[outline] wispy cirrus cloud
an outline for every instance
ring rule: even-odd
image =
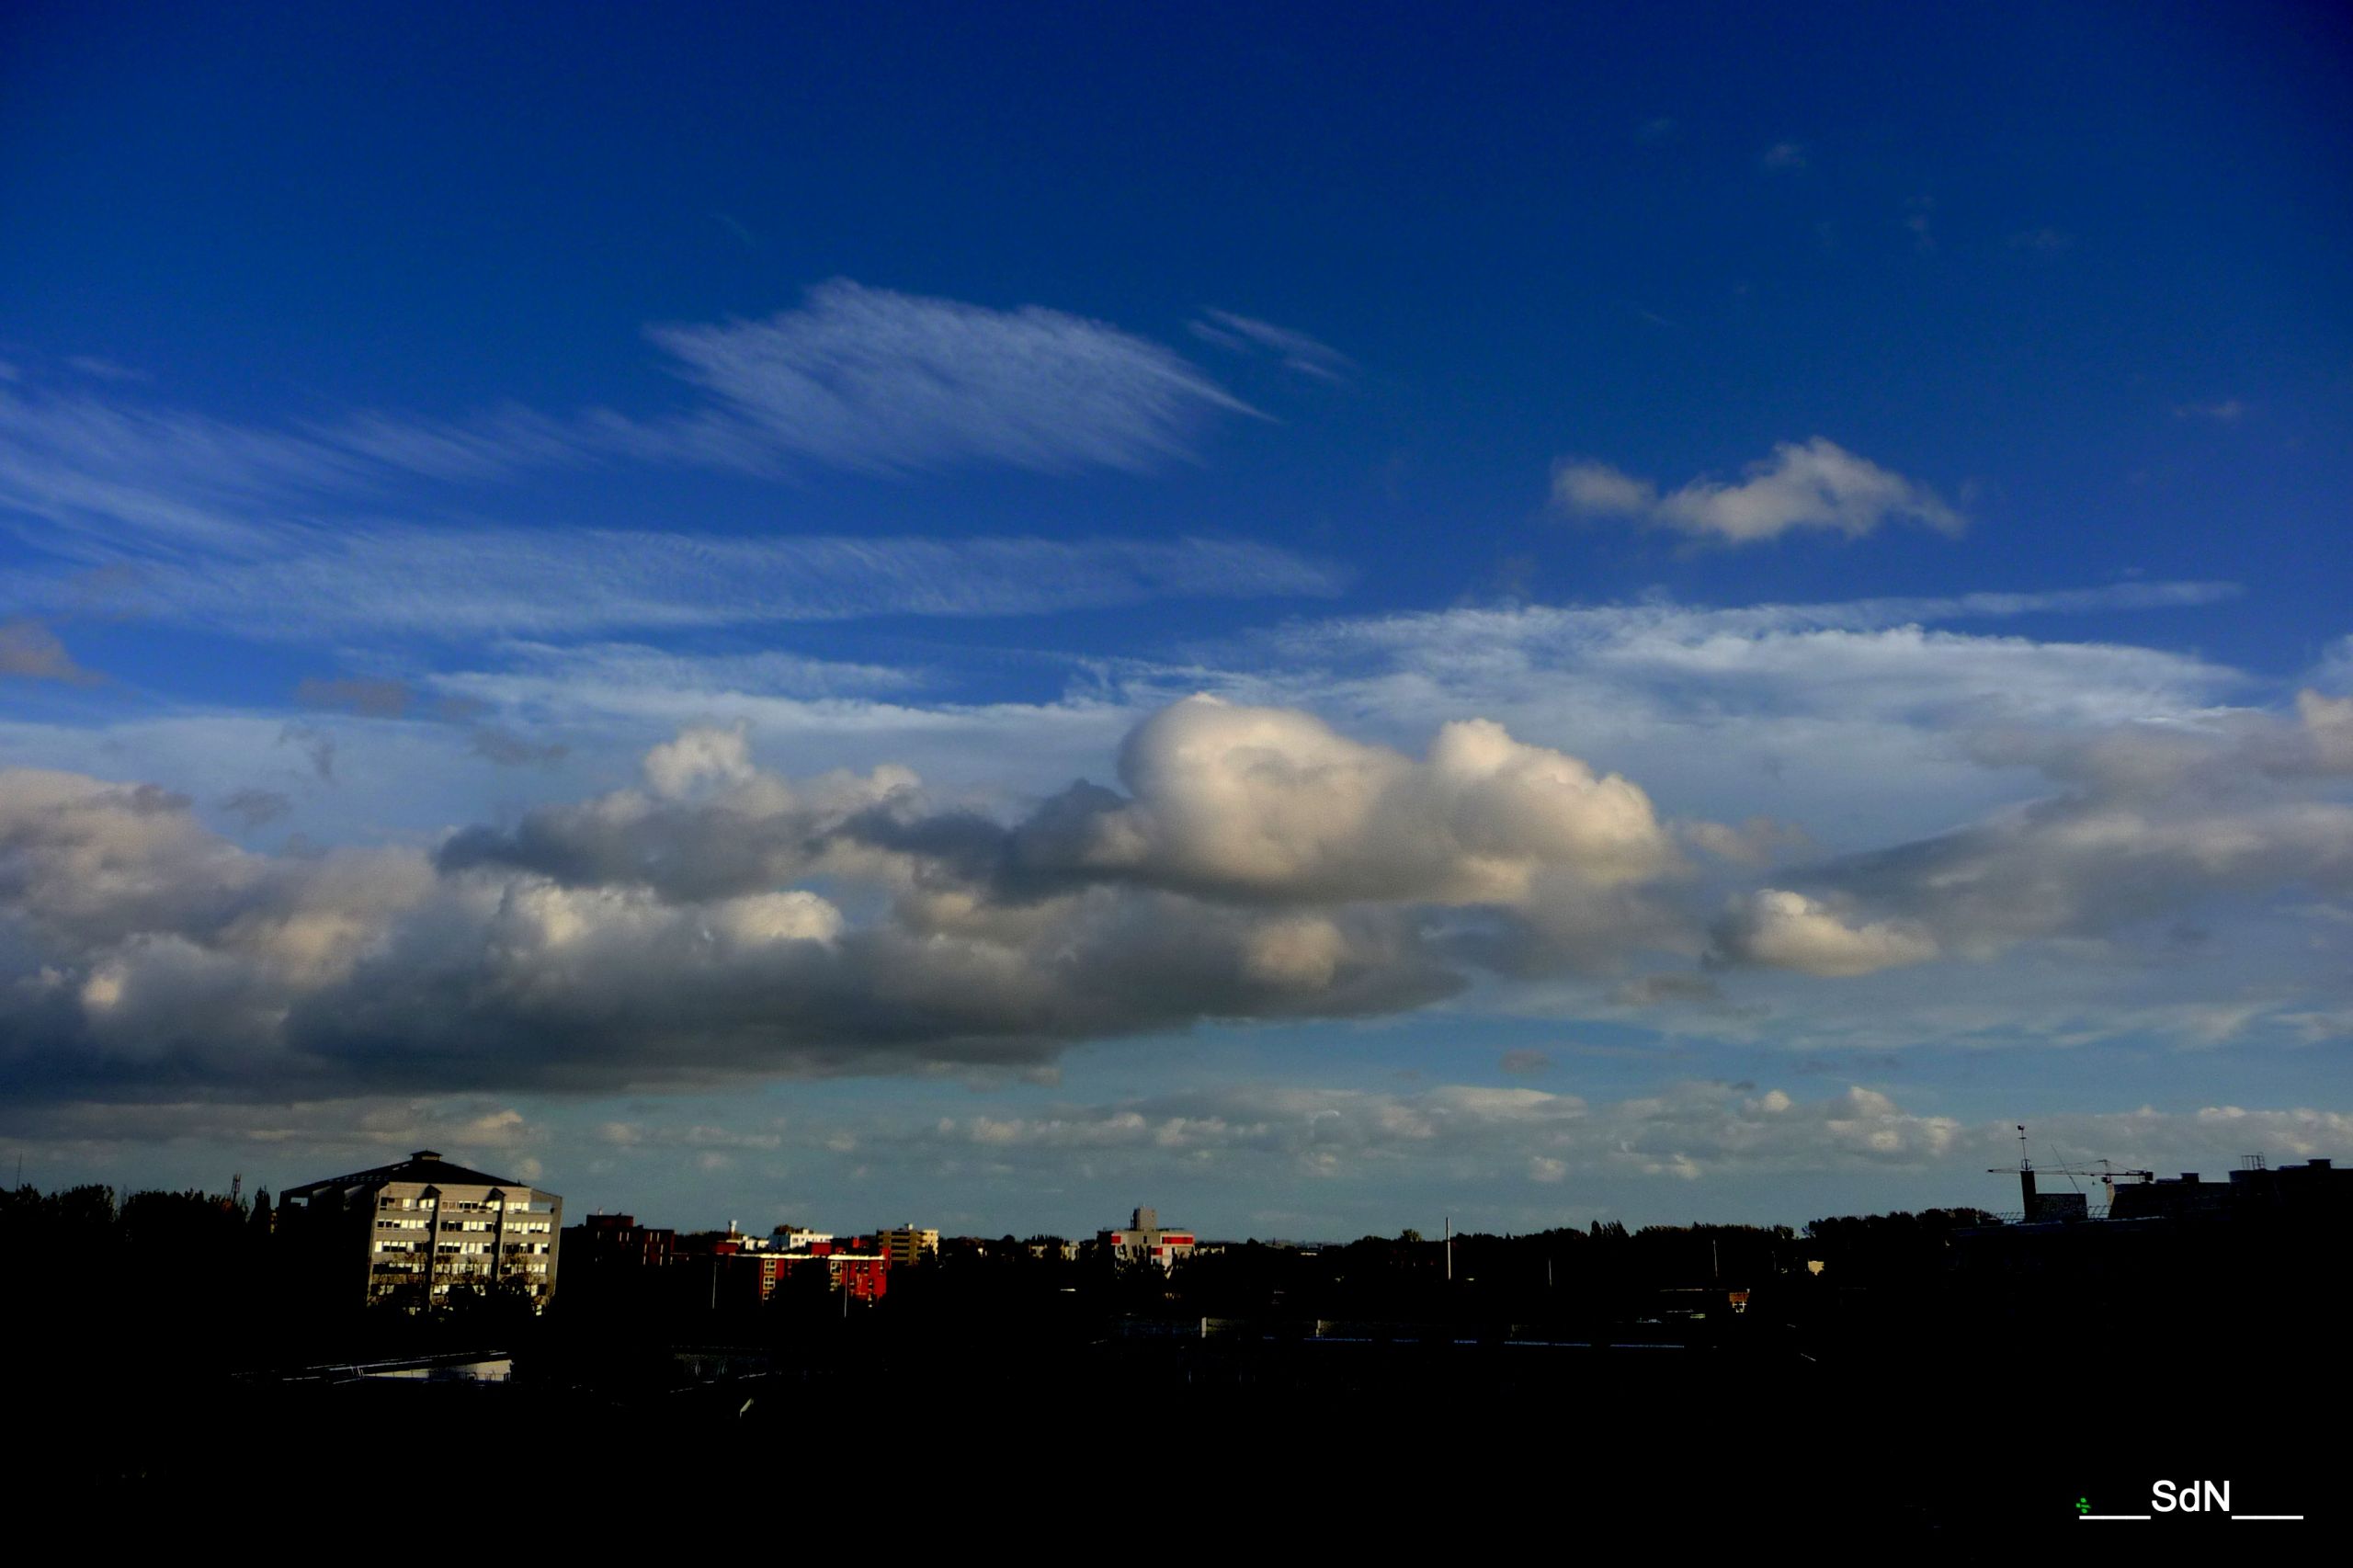
[[[1702,477],[1664,494],[1654,483],[1607,464],[1583,460],[1564,462],[1554,472],[1553,494],[1557,505],[1579,516],[1628,517],[1665,529],[1733,544],[1759,542],[1799,531],[1826,531],[1861,538],[1891,521],[1910,521],[1947,534],[1959,534],[1966,525],[1963,517],[1931,490],[1848,451],[1823,437],[1802,443],[1779,443],[1770,458],[1751,466],[1743,481],[1730,483]]]
[[[813,465],[885,473],[993,464],[1052,473],[1095,467],[1135,472],[1183,455],[1209,419],[1252,412],[1175,352],[1105,324],[1039,307],[1004,311],[835,282],[812,289],[801,305],[759,321],[650,328],[691,396],[684,410],[624,414],[603,408],[557,415],[510,405],[454,422],[367,412],[278,426],[249,425],[85,388],[0,383],[0,515],[51,568],[19,566],[0,585],[17,605],[57,612],[81,608],[94,572],[107,577],[109,610],[252,636],[319,639],[351,634],[544,637],[898,615],[994,617],[1131,604],[1159,597],[1324,596],[1338,590],[1337,572],[1269,546],[1195,539],[1163,541],[773,537],[415,524],[418,484],[488,485],[538,468],[620,463],[714,465],[767,474]],[[30,669],[42,632],[20,621],[14,661]]]
[[[1103,323],[1037,306],[1005,311],[832,281],[811,290],[801,306],[761,321],[652,327],[648,336],[674,358],[679,376],[710,396],[714,406],[679,421],[639,426],[643,449],[676,456],[712,456],[753,462],[801,459],[847,468],[890,471],[989,462],[1051,472],[1094,467],[1139,470],[1187,453],[1193,432],[1209,417],[1255,412],[1174,352]]]
[[[1205,308],[1202,318],[1191,323],[1188,329],[1196,337],[1239,354],[1263,353],[1273,356],[1287,369],[1313,379],[1336,383],[1346,381],[1354,370],[1352,359],[1308,335],[1260,320],[1213,308]]]
[[[194,546],[249,544],[277,522],[335,498],[362,502],[399,478],[483,483],[544,466],[620,461],[707,464],[768,472],[806,465],[891,473],[988,464],[1056,473],[1097,467],[1137,472],[1185,455],[1208,421],[1256,413],[1174,350],[1101,322],[1035,305],[1004,310],[835,281],[811,288],[800,305],[762,319],[649,326],[646,335],[696,396],[684,410],[545,412],[509,403],[454,421],[371,411],[279,426],[249,425],[80,388],[52,391],[24,376],[0,385],[0,506],[69,527],[112,526]],[[1312,340],[1236,317],[1235,324],[1307,365],[1331,369],[1347,362]]]
[[[464,530],[358,527],[278,530],[266,548],[185,558],[125,559],[110,597],[117,612],[268,639],[321,639],[362,631],[447,638],[586,636],[623,630],[684,629],[841,620],[888,615],[966,618],[1040,614],[1171,597],[1331,597],[1346,581],[1339,570],[1269,545],[1213,540],[1058,541],[1029,538],[719,537],[643,531],[490,528]],[[0,579],[17,603],[70,608],[82,593],[71,574],[17,571]]]

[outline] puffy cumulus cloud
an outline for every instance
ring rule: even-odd
[[[1248,901],[1415,900],[1444,904],[1523,904],[1540,896],[1551,880],[1599,890],[1654,880],[1677,869],[1677,854],[1645,792],[1621,777],[1599,775],[1572,756],[1517,742],[1498,724],[1472,719],[1443,725],[1422,759],[1347,739],[1308,713],[1191,698],[1140,724],[1121,749],[1120,776],[1130,798],[1091,790],[1061,797],[1024,827],[1014,846],[1024,868],[1058,874],[1128,879],[1205,896]]]
[[[12,1015],[0,1070],[24,1094],[139,1094],[169,1078],[232,1094],[312,1092],[686,1083],[761,1073],[899,1071],[937,1063],[1017,1066],[1046,1062],[1069,1041],[1233,1020],[1393,1014],[1455,994],[1466,978],[1429,926],[1427,900],[1464,897],[1456,869],[1335,870],[1347,854],[1372,854],[1368,832],[1323,848],[1283,899],[1218,899],[1071,863],[1046,882],[1013,863],[1023,827],[931,807],[904,768],[791,781],[758,768],[742,729],[692,728],[646,754],[643,787],[529,813],[511,829],[453,834],[434,855],[404,848],[264,856],[206,831],[181,797],[59,773],[0,778],[0,1006]],[[1470,798],[1447,804],[1473,846],[1582,850],[1586,831],[1513,828],[1517,795],[1548,787],[1507,778],[1536,766],[1506,742],[1457,768]],[[1558,757],[1542,769],[1572,801],[1608,784]],[[1379,788],[1412,790],[1416,765],[1389,755]],[[1606,833],[1599,876],[1625,874]],[[1479,872],[1500,893],[1523,883]]]
[[[1817,437],[1803,444],[1778,443],[1770,459],[1752,465],[1740,483],[1698,479],[1668,493],[1605,463],[1567,461],[1555,471],[1553,488],[1556,503],[1578,515],[1631,517],[1659,528],[1735,544],[1770,540],[1799,530],[1831,531],[1859,539],[1890,521],[1909,521],[1951,535],[1962,531],[1963,517],[1928,489]]]
[[[745,725],[739,723],[728,729],[699,725],[688,728],[673,740],[652,748],[642,761],[642,772],[653,793],[662,801],[685,800],[707,784],[741,786],[755,776]]]
[[[1461,983],[1417,949],[1410,926],[1376,915],[1336,920],[1336,937],[1313,966],[1271,965],[1264,922],[1165,897],[1095,890],[1064,902],[1037,924],[1016,930],[918,931],[892,919],[852,927],[813,894],[772,894],[679,905],[642,888],[565,888],[524,875],[493,882],[477,873],[460,880],[462,906],[440,922],[412,922],[376,966],[336,992],[305,998],[289,1022],[312,1055],[365,1081],[429,1078],[476,1086],[520,1081],[569,1088],[704,1081],[747,1074],[888,1072],[946,1062],[1002,1068],[1045,1061],[1072,1040],[1188,1026],[1205,1017],[1301,1017],[1392,1012],[1447,995]]]
[[[2353,1140],[2353,1114],[2303,1108],[2270,1111],[2226,1106],[2203,1108],[2194,1115],[2195,1146],[2208,1151],[2226,1147],[2234,1153],[2252,1148],[2290,1159],[2334,1158]],[[2180,1141],[2160,1137],[2150,1141],[2157,1148],[2177,1147]]]
[[[1764,888],[1739,900],[1716,928],[1714,952],[1722,960],[1768,965],[1824,977],[1851,977],[1934,959],[1939,951],[1935,938],[1915,924],[1888,922],[1851,925],[1814,900],[1794,892]]]
[[[2037,1118],[2031,1125],[2037,1142],[2069,1151],[2087,1151],[2121,1167],[2149,1169],[2161,1176],[2196,1170],[2211,1178],[2215,1173],[2236,1167],[2243,1154],[2259,1152],[2275,1165],[2316,1157],[2339,1159],[2353,1133],[2353,1113],[2310,1106],[2259,1108],[2224,1104],[2181,1111],[2162,1110],[2148,1105],[2121,1111],[2054,1113]],[[1988,1164],[2015,1164],[2016,1132],[2007,1123],[1991,1123],[1968,1129],[1962,1153],[1995,1156]]]
[[[1495,969],[1604,965],[1642,944],[1694,951],[1685,921],[1650,892],[1684,870],[1670,833],[1638,786],[1476,721],[1443,726],[1423,759],[1346,738],[1309,714],[1193,699],[1139,724],[1120,751],[1121,791],[1081,782],[1010,824],[933,802],[909,770],[890,767],[795,782],[756,769],[740,731],[691,730],[648,756],[646,788],[530,812],[510,830],[469,829],[443,846],[444,868],[524,868],[569,884],[638,882],[676,900],[727,895],[811,876],[851,877],[888,892],[904,927],[932,935],[1035,942],[1069,915],[1070,900],[1110,889],[1267,911],[1247,951],[1250,975],[1295,981],[1340,975],[1369,916],[1336,917],[1350,906],[1486,910],[1488,921],[1456,922],[1444,935],[1460,955]]]
[[[1611,1006],[1678,1006],[1732,1018],[1744,965],[1837,979],[2042,938],[2083,939],[2216,895],[2353,894],[2353,814],[2331,760],[2338,699],[2313,698],[2293,717],[2235,714],[2126,767],[2115,733],[2039,757],[2063,792],[1934,838],[1777,871],[1756,888],[1738,852],[1771,826],[1712,834],[1663,821],[1639,786],[1478,720],[1443,724],[1420,756],[1350,738],[1304,712],[1190,699],[1141,722],[1120,753],[1119,790],[1082,784],[1004,818],[940,800],[903,767],[791,778],[763,768],[743,727],[692,726],[648,751],[637,784],[417,846],[256,854],[206,830],[181,796],[60,772],[0,774],[0,1081],[25,1096],[138,1096],[169,1082],[232,1095],[679,1085],[767,1074],[1038,1069],[1073,1042],[1231,1021],[1379,1017],[1433,1004],[1486,977],[1609,972]],[[1634,956],[1715,961],[1715,981],[1663,967]],[[1677,838],[1725,852],[1703,871],[1682,861]],[[1730,895],[1711,934],[1698,910]]]
[[[920,788],[912,771],[888,764],[861,776],[841,771],[793,781],[754,767],[745,730],[695,726],[648,752],[642,767],[646,787],[532,811],[510,831],[479,827],[460,831],[442,846],[438,858],[447,871],[494,866],[533,871],[566,885],[625,884],[649,886],[669,899],[694,901],[739,895],[823,874],[889,875],[905,860],[870,848],[847,831],[853,820]]]
[[[330,979],[347,971],[374,927],[426,895],[433,878],[423,857],[402,851],[340,850],[315,856],[275,859],[248,854],[200,826],[185,799],[147,786],[121,786],[54,771],[0,769],[0,904],[16,932],[27,940],[69,949],[120,951],[131,944],[185,939],[242,954],[277,974],[299,980]]]

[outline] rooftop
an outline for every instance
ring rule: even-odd
[[[532,1185],[446,1162],[437,1151],[422,1150],[401,1162],[308,1183],[283,1190],[281,1199],[306,1196],[322,1190],[407,1182],[509,1187],[529,1192]]]

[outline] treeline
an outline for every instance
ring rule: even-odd
[[[86,1185],[45,1193],[28,1184],[0,1191],[0,1256],[8,1259],[9,1289],[0,1294],[0,1327],[54,1359],[58,1369],[139,1364],[154,1376],[176,1377],[438,1349],[478,1337],[464,1318],[494,1305],[469,1301],[433,1323],[398,1313],[324,1308],[277,1226],[267,1193],[244,1198],[198,1189],[142,1189],[119,1196],[110,1186]]]
[[[108,1345],[172,1356],[236,1360],[251,1347],[257,1284],[268,1278],[267,1216],[228,1196],[194,1189],[134,1191],[119,1199],[114,1188],[92,1184],[44,1194],[28,1185],[0,1192],[0,1255],[8,1258],[12,1287],[0,1297],[0,1315],[21,1342],[63,1357],[108,1358]]]
[[[202,1190],[131,1192],[93,1185],[44,1194],[28,1186],[0,1193],[0,1240],[18,1280],[0,1312],[17,1331],[86,1349],[134,1342],[201,1365],[254,1366],[407,1353],[477,1338],[506,1344],[724,1340],[767,1343],[986,1336],[1015,1343],[1097,1335],[1116,1319],[1247,1319],[1284,1331],[1301,1324],[1358,1322],[1518,1325],[1553,1333],[1598,1334],[1745,1317],[1802,1320],[1825,1292],[1915,1281],[1947,1267],[1954,1232],[1993,1220],[1974,1209],[1824,1218],[1803,1228],[1697,1224],[1630,1228],[1611,1221],[1519,1234],[1464,1233],[1448,1242],[1412,1232],[1316,1247],[1249,1242],[1205,1250],[1168,1268],[1048,1237],[949,1240],[936,1258],[892,1271],[881,1302],[845,1301],[818,1267],[791,1270],[766,1301],[740,1288],[746,1275],[688,1257],[664,1269],[590,1268],[587,1258],[560,1258],[557,1298],[543,1320],[521,1303],[464,1294],[427,1321],[383,1309],[321,1306],[260,1193],[250,1202]]]
[[[1946,1269],[1952,1259],[1954,1233],[1999,1224],[1999,1217],[1979,1208],[1955,1208],[1819,1219],[1804,1228],[1808,1262],[1822,1264],[1822,1273],[1838,1284],[1860,1285],[1912,1278]]]
[[[1165,1286],[1171,1306],[1209,1316],[1394,1320],[1425,1317],[1528,1321],[1654,1315],[1662,1310],[1707,1311],[1699,1296],[1745,1290],[1796,1266],[1797,1236],[1790,1228],[1717,1225],[1627,1227],[1603,1221],[1583,1229],[1564,1228],[1513,1236],[1466,1233],[1449,1243],[1413,1233],[1311,1249],[1245,1244],[1180,1261]],[[1665,1292],[1689,1293],[1690,1301],[1655,1300]]]

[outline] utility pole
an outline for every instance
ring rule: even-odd
[[[1450,1223],[1450,1215],[1443,1220],[1446,1279],[1450,1283],[1453,1278]]]

